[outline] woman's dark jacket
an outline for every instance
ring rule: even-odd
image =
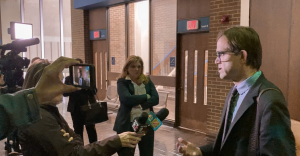
[[[127,80],[124,78],[119,78],[117,82],[117,90],[119,95],[120,105],[113,130],[117,132],[117,133],[121,133],[127,131],[131,131],[131,126],[130,117],[131,109],[136,106],[140,104],[141,105],[143,110],[150,108],[150,111],[153,111],[153,106],[157,105],[159,102],[159,97],[156,89],[149,77],[149,81],[146,85],[145,83],[146,94],[145,94],[143,95],[134,95],[134,87],[131,81],[132,80]],[[147,99],[147,93],[151,96],[149,99]]]

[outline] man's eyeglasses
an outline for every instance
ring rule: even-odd
[[[220,63],[221,61],[221,56],[223,56],[225,54],[236,54],[234,52],[230,51],[216,51],[217,59],[216,58],[216,63]],[[225,61],[224,59],[223,61]]]

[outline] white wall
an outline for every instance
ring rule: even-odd
[[[241,9],[240,24],[242,26],[249,26],[249,20],[250,16],[249,18],[250,8],[250,0],[241,0]]]
[[[149,1],[143,1],[141,2],[136,2],[135,5],[134,10],[135,8],[135,55],[139,56],[142,58],[144,65],[144,74],[149,73],[149,62],[150,64],[149,55]]]
[[[6,44],[12,42],[10,33],[9,35],[7,29],[10,28],[10,22],[21,22],[20,5],[20,0],[1,0],[0,6],[1,8],[1,15],[2,39],[2,44]]]

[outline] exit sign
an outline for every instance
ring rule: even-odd
[[[100,31],[94,31],[94,37],[95,39],[100,37],[99,32]]]
[[[99,40],[106,39],[106,35],[107,33],[106,29],[102,29],[100,30],[96,30],[90,31],[90,35],[89,33],[90,37],[90,40]]]
[[[187,30],[194,30],[198,29],[198,20],[194,20],[190,21],[187,21]]]

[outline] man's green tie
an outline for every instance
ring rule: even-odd
[[[224,128],[223,132],[223,136],[222,141],[224,141],[225,137],[228,132],[232,119],[233,115],[233,113],[237,104],[238,96],[238,92],[236,86],[235,86],[232,91],[231,94],[230,100],[228,100],[228,103],[227,108]]]

